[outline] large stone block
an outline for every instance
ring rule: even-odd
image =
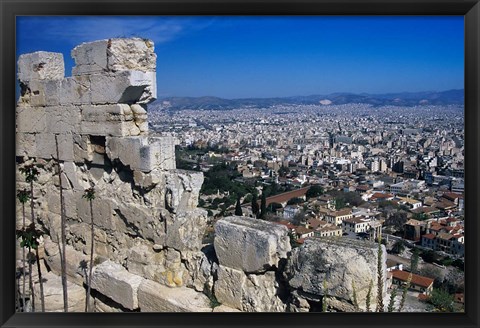
[[[144,280],[138,290],[138,301],[141,312],[211,312],[212,310],[209,300],[207,296],[192,289],[184,287],[176,288],[170,288],[149,280]]]
[[[193,209],[189,211],[182,212],[165,217],[167,227],[166,230],[166,245],[181,251],[197,251],[201,249],[202,245],[202,238],[207,225],[207,214],[206,210],[198,208],[199,209]]]
[[[274,271],[269,271],[260,275],[251,274],[247,275],[242,271],[233,269],[220,265],[218,271],[218,279],[215,284],[215,295],[220,303],[247,312],[284,312],[286,308],[286,304],[284,304],[278,296],[280,289]]]
[[[72,75],[82,75],[95,73],[106,72],[108,63],[107,54],[108,40],[100,40],[92,42],[83,43],[75,47],[71,52],[72,59],[74,58],[76,66],[72,68]]]
[[[132,121],[109,122],[83,121],[80,127],[80,134],[85,135],[102,136],[121,137],[138,136],[140,133],[138,126]]]
[[[60,83],[59,90],[59,99],[58,101],[60,105],[79,105],[92,103],[91,102],[92,93],[91,88],[92,88],[90,78],[89,76],[75,76],[71,77],[64,78]]]
[[[66,267],[67,279],[81,285],[85,282],[85,269],[82,268],[82,263],[86,263],[89,262],[89,255],[86,255],[76,250],[72,246],[68,245],[66,247]],[[46,238],[44,243],[45,251],[46,256],[45,257],[46,263],[51,271],[57,275],[61,275],[61,262],[59,250],[59,243],[53,242],[50,238]]]
[[[280,259],[287,259],[287,253],[291,250],[288,233],[286,227],[278,224],[250,218],[231,216],[219,220],[215,225],[215,234],[214,245],[217,256],[221,265],[251,273],[256,272],[263,272],[273,267],[278,267]]]
[[[81,110],[79,106],[53,106],[45,108],[47,131],[51,133],[62,134],[71,133],[76,133],[79,129],[81,121]]]
[[[95,267],[92,279],[92,288],[98,291],[128,309],[136,309],[139,307],[139,303],[137,295],[139,287],[144,280],[142,277],[130,273],[121,265],[108,260]]]
[[[143,136],[122,138],[108,137],[106,141],[106,152],[111,161],[117,159],[125,166],[129,166],[131,170],[136,170],[144,172],[149,172],[155,169],[164,170],[174,167],[175,158],[174,152],[171,154],[171,149],[172,137],[149,138]]]
[[[43,274],[44,284],[43,284],[45,300],[45,312],[64,312],[63,291],[63,287],[61,277],[51,272],[44,272]],[[85,300],[86,296],[85,289],[81,286],[67,280],[68,296],[68,312],[84,312],[85,308]],[[37,311],[41,308],[40,289],[39,283],[36,283],[34,287],[35,291],[35,302]]]
[[[108,70],[112,71],[133,70],[154,72],[156,69],[156,55],[154,52],[154,44],[151,40],[139,38],[114,38],[109,40],[109,45],[107,50],[108,58]]]
[[[18,67],[18,79],[22,82],[37,80],[54,80],[63,79],[65,75],[64,66],[63,55],[59,53],[48,52],[42,51],[20,55],[17,63]]]
[[[135,236],[152,241],[157,244],[164,244],[165,240],[164,223],[159,218],[154,216],[153,209],[141,205],[134,202],[121,203],[115,204],[114,211],[115,212],[114,219],[116,230],[123,232],[131,236]]]
[[[98,105],[82,106],[82,120],[89,122],[118,122],[129,121],[133,120],[132,110],[131,110],[129,105],[125,104],[116,104],[112,105]]]
[[[241,310],[243,309],[243,298],[244,288],[246,281],[246,276],[243,271],[233,269],[220,265],[218,271],[218,279],[215,284],[214,290],[215,296],[219,302],[228,306]]]
[[[34,157],[36,153],[35,135],[34,134],[24,133],[16,133],[16,156],[23,156]]]
[[[148,103],[156,99],[156,77],[155,72],[129,71],[121,71],[114,73],[95,74],[89,75],[91,96],[90,100],[92,104],[110,104],[123,103],[127,104],[140,103]]]
[[[21,84],[20,97],[18,101],[19,106],[26,105],[35,107],[54,106],[59,105],[59,95],[61,80],[35,80],[31,81],[27,81]]]
[[[16,114],[17,132],[30,133],[43,133],[47,132],[46,112],[44,107],[18,106],[17,105]]]
[[[57,158],[56,143],[56,137],[58,142],[58,147],[60,160],[69,161],[74,160],[73,145],[73,136],[69,134],[59,134],[55,137],[57,135],[50,133],[39,133],[35,135],[35,157],[46,159]]]
[[[112,202],[107,198],[103,196],[97,194],[95,198],[92,202],[93,208],[93,215],[94,225],[102,229],[111,231],[118,229],[113,218],[113,213]],[[76,205],[77,209],[78,216],[83,222],[87,223],[91,223],[90,203],[87,199],[83,198],[84,192],[75,192]]]
[[[291,288],[301,290],[303,295],[311,295],[306,297],[311,297],[319,299],[326,294],[347,302],[353,305],[353,284],[355,284],[356,293],[359,305],[364,309],[370,283],[374,284],[371,292],[376,296],[377,286],[377,266],[378,244],[358,240],[326,238],[310,238],[300,247],[293,250],[285,269],[284,275]],[[384,280],[384,296],[386,292],[386,253],[385,248],[382,244],[382,268]],[[326,280],[327,292],[323,289]]]
[[[176,213],[193,210],[197,207],[199,194],[204,178],[202,172],[198,172],[182,170],[171,170],[166,175],[166,189],[165,206],[170,212]]]

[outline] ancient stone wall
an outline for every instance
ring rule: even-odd
[[[96,265],[92,288],[128,311],[143,308],[136,296],[142,284],[155,283],[170,287],[184,288],[196,286],[202,292],[211,274],[207,259],[201,249],[201,241],[206,225],[206,211],[196,208],[200,188],[203,181],[203,173],[175,170],[175,139],[169,136],[153,137],[148,136],[147,104],[156,98],[156,57],[153,44],[150,40],[134,38],[103,40],[82,44],[71,50],[75,63],[72,77],[64,77],[63,55],[57,53],[37,52],[20,56],[18,62],[18,76],[21,86],[21,95],[16,107],[17,141],[16,151],[18,168],[33,162],[41,173],[38,181],[34,183],[35,211],[39,223],[48,233],[43,244],[47,269],[58,276],[61,271],[58,247],[61,217],[59,176],[56,167],[56,158],[61,162],[62,184],[67,224],[67,266],[68,280],[81,286],[85,278],[79,262],[88,259],[90,240],[90,205],[83,196],[85,188],[95,187],[96,195],[93,204],[93,217],[95,228],[95,257]],[[22,174],[17,171],[17,187],[29,189]],[[19,228],[22,220],[20,203],[17,219]],[[202,294],[207,305],[208,298]],[[117,289],[122,295],[115,295]]]
[[[175,166],[175,139],[169,136],[150,137],[148,133],[147,104],[156,98],[156,59],[153,42],[139,38],[103,40],[81,44],[72,50],[75,66],[70,77],[65,77],[62,54],[39,51],[19,56],[18,78],[22,87],[16,110],[17,168],[33,163],[40,171],[39,179],[34,184],[34,209],[37,221],[47,233],[41,244],[42,264],[45,270],[48,311],[63,311],[59,242],[61,227],[60,187],[64,197],[66,222],[67,258],[66,268],[69,285],[69,311],[84,311],[86,270],[80,264],[90,260],[90,203],[83,197],[85,189],[95,187],[96,195],[92,205],[95,230],[94,269],[91,294],[97,312],[131,311],[219,311],[315,311],[327,293],[331,310],[352,310],[352,293],[351,282],[355,281],[360,304],[364,307],[366,290],[371,279],[376,287],[376,245],[356,242],[350,244],[337,240],[310,239],[301,247],[292,250],[286,227],[273,223],[242,217],[227,217],[216,222],[214,245],[202,245],[202,237],[207,225],[207,211],[196,207],[203,178],[202,172],[177,170]],[[17,171],[17,189],[29,189],[24,176]],[[22,206],[17,202],[17,227],[22,226]],[[332,288],[326,293],[321,286],[325,278]],[[57,168],[57,159],[60,163],[62,186]]]

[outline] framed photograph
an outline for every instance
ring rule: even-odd
[[[366,326],[478,326],[478,202],[480,79],[479,75],[480,5],[477,1],[299,1],[97,1],[1,1],[2,29],[1,61],[2,185],[1,327],[36,326],[156,326],[167,327],[254,326],[349,327]]]

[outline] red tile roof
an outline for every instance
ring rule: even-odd
[[[431,240],[435,239],[436,235],[434,234],[426,234],[422,236],[422,238],[431,239]]]
[[[284,203],[293,198],[300,197],[302,197],[306,195],[306,193],[310,187],[306,187],[302,188],[287,192],[266,198],[266,206],[270,205],[272,203]],[[259,206],[261,204],[261,200],[259,200],[258,202]]]
[[[412,282],[412,284],[426,288],[430,287],[433,283],[435,279],[433,279],[415,274],[412,274],[411,284]],[[392,277],[405,282],[407,281],[410,274],[411,273],[406,271],[400,270],[392,270],[391,273],[392,273]]]

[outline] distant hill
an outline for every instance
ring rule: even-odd
[[[259,108],[270,107],[276,105],[281,105],[320,104],[326,106],[353,103],[361,103],[370,104],[376,106],[393,105],[404,106],[429,105],[448,105],[453,104],[460,105],[464,105],[464,89],[458,89],[439,92],[412,92],[377,94],[371,94],[335,93],[327,95],[292,96],[288,97],[227,99],[209,96],[203,97],[165,97],[158,99],[149,106],[150,109],[189,110],[226,110],[244,107]]]

